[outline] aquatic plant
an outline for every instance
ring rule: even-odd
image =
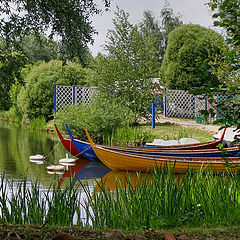
[[[214,174],[210,171],[207,172],[203,171],[194,172],[189,170],[186,174],[175,175],[166,165],[163,169],[156,168],[152,173],[140,173],[126,172],[123,178],[118,178],[109,183],[108,175],[99,181],[95,180],[95,190],[93,191],[92,183],[90,184],[79,180],[74,182],[70,179],[69,184],[63,187],[55,183],[45,190],[38,180],[33,183],[26,178],[22,181],[17,183],[9,179],[4,175],[0,177],[0,223],[23,224],[72,226],[73,225],[96,229],[100,229],[119,228],[127,230],[134,230],[157,229],[186,226],[208,226],[227,225],[238,226],[240,222],[240,196],[239,175],[230,172]]]
[[[123,183],[118,185],[115,190],[109,191],[104,182],[99,187],[101,191],[94,194],[93,198],[89,199],[89,206],[88,211],[92,213],[91,220],[94,228],[118,228],[134,230],[135,229],[158,229],[168,227],[184,226],[188,225],[193,226],[200,226],[223,224],[228,224],[236,225],[240,223],[240,212],[239,195],[240,191],[239,180],[239,176],[235,174],[224,173],[220,174],[214,174],[211,172],[204,173],[203,171],[195,172],[190,171],[186,174],[176,175],[171,170],[166,169],[155,169],[152,174],[152,181],[148,181],[144,177],[138,178],[139,184],[132,184],[131,180],[128,176]]]

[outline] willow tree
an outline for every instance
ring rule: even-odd
[[[51,38],[59,39],[62,44],[61,48],[62,58],[71,59],[77,56],[84,65],[86,58],[87,44],[93,42],[93,35],[96,31],[91,24],[90,15],[97,14],[101,11],[96,5],[93,0],[48,0],[44,1],[40,0],[0,0],[0,34],[6,40],[10,49],[12,45],[16,45],[23,36],[34,33],[36,35],[42,34]],[[109,0],[102,0],[105,7],[109,7]]]

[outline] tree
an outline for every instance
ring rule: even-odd
[[[25,86],[22,86],[17,96],[17,107],[23,116],[29,119],[39,118],[44,117],[47,121],[53,117],[53,106],[54,86],[55,84],[74,85],[87,85],[86,75],[85,70],[80,64],[74,63],[69,63],[68,65],[62,66],[61,61],[55,60],[46,63],[45,62],[37,63],[31,68],[28,74],[24,78],[25,82]]]
[[[198,25],[183,25],[172,31],[168,37],[168,45],[161,68],[162,82],[170,89],[181,89],[183,90],[202,86],[207,84],[212,87],[216,87],[220,85],[220,82],[217,77],[213,74],[212,69],[211,62],[215,60],[217,56],[221,55],[225,47],[222,36],[214,31]]]
[[[19,38],[32,33],[39,35],[40,33],[46,35],[51,38],[56,37],[60,38],[62,45],[61,51],[62,53],[62,57],[66,59],[71,59],[77,55],[83,64],[85,63],[85,55],[88,48],[86,44],[94,42],[92,36],[95,32],[94,28],[91,25],[91,21],[89,17],[94,14],[101,12],[93,0],[49,0],[45,1],[39,0],[0,0],[0,34],[8,41],[8,47],[11,47],[11,43],[15,44],[19,42]],[[106,8],[109,7],[109,0],[102,0]]]
[[[229,48],[224,52],[223,57],[223,63],[220,68],[216,69],[216,74],[224,77],[227,84],[227,86],[224,92],[221,93],[225,95],[225,99],[220,102],[220,104],[215,103],[212,94],[213,91],[217,91],[220,89],[213,89],[207,88],[198,90],[197,94],[199,93],[208,95],[210,100],[214,105],[218,107],[218,110],[222,116],[221,123],[226,126],[236,126],[238,130],[240,127],[240,91],[239,86],[240,80],[239,75],[240,77],[240,24],[239,26],[240,11],[239,13],[240,4],[239,0],[210,0],[209,5],[213,11],[214,25],[222,28],[225,30],[226,34],[225,38]],[[205,112],[206,118],[209,114],[209,112]]]
[[[107,95],[111,94],[118,98],[123,102],[135,113],[136,119],[139,115],[144,116],[148,114],[150,105],[153,99],[152,92],[153,86],[151,78],[157,77],[160,65],[160,62],[157,56],[157,50],[154,44],[154,40],[148,35],[142,33],[138,26],[130,23],[128,19],[130,15],[122,10],[118,9],[113,20],[114,26],[114,30],[110,30],[107,35],[108,41],[105,47],[108,52],[108,56],[98,55],[95,60],[94,68],[96,72],[96,76],[97,82],[101,90]]]
[[[162,62],[166,49],[168,40],[168,36],[170,32],[179,26],[181,26],[183,23],[180,15],[175,15],[173,11],[169,6],[169,5],[168,1],[166,3],[160,14],[160,20],[154,18],[153,13],[150,11],[144,11],[143,16],[143,20],[139,23],[140,31],[146,36],[147,36],[151,37],[152,41],[154,41],[155,48],[158,49],[157,54],[158,59]]]
[[[31,34],[26,36],[22,39],[21,46],[23,54],[27,56],[28,60],[28,62],[33,63],[37,62],[38,61],[43,61],[47,62],[51,60],[59,58],[58,57],[58,46],[57,42],[50,40],[48,40],[45,36],[41,35],[40,35],[38,39],[34,34]]]
[[[21,70],[25,65],[27,61],[26,57],[23,55],[17,52],[4,52],[0,53],[0,100],[1,98],[0,105],[0,110],[9,110],[9,109],[11,105],[11,100],[9,92],[13,84],[17,81],[20,83],[22,82],[21,74]]]

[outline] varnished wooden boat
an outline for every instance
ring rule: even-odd
[[[80,153],[71,140],[72,139],[67,139],[63,137],[56,125],[55,123],[54,125],[55,129],[60,140],[63,145],[67,151],[78,158],[84,158],[84,156]]]
[[[206,171],[207,170],[211,170],[215,172],[221,172],[225,171],[230,170],[238,171],[240,167],[240,157],[232,157],[227,159],[230,163],[229,167],[226,163],[226,160],[221,157],[215,157],[211,158],[205,157],[206,158],[198,157],[182,157],[162,156],[146,155],[142,154],[126,153],[118,151],[107,149],[101,146],[94,143],[86,129],[87,135],[90,143],[94,151],[100,160],[108,167],[113,170],[136,171],[142,171],[146,172],[151,170],[156,167],[163,168],[166,164],[177,173],[183,172],[187,172],[189,169],[194,170],[198,170],[202,169]],[[235,166],[235,168],[231,167]]]
[[[189,157],[213,157],[222,156],[222,152],[217,149],[218,144],[222,141],[226,128],[223,132],[222,137],[217,141],[211,141],[203,143],[194,144],[180,145],[165,147],[167,146],[161,147],[137,147],[139,148],[133,147],[125,147],[109,146],[105,146],[99,145],[110,150],[114,150],[129,153],[145,154],[161,156],[165,155],[166,156],[180,156],[178,155]],[[99,161],[97,156],[88,142],[78,140],[74,138],[66,123],[66,127],[73,143],[78,150],[80,152],[88,159],[94,161]],[[232,149],[226,154],[229,156],[234,156],[238,154],[240,150],[236,149]],[[217,151],[208,152],[207,149],[213,149]],[[199,151],[202,150],[203,152]]]

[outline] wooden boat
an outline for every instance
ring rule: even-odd
[[[88,142],[82,141],[79,140],[74,138],[67,124],[66,123],[66,127],[70,137],[73,144],[82,155],[86,158],[92,161],[99,161],[99,159],[93,150],[91,146]]]
[[[121,148],[115,148],[99,145],[103,148],[116,151],[130,154],[145,155],[151,155],[157,157],[165,156],[168,157],[200,157],[204,158],[221,157],[236,157],[240,156],[240,151],[239,147],[228,148],[223,151],[218,149],[214,149],[194,150],[152,150],[147,148],[143,149],[135,149],[125,148],[127,149]]]
[[[63,137],[56,125],[55,123],[54,125],[55,129],[59,138],[66,150],[74,156],[76,156],[78,158],[84,158],[84,156],[80,153],[71,140],[72,139],[68,139],[64,138]]]
[[[221,143],[225,133],[225,131],[223,131],[223,133],[221,137],[218,141],[211,141],[203,143],[195,144],[180,145],[165,147],[143,147],[139,148],[129,147],[105,146],[99,145],[101,146],[108,149],[112,150],[121,151],[129,153],[145,154],[156,155],[177,156],[180,154],[183,156],[209,157],[214,156],[214,157],[218,156],[222,156],[222,152],[218,150],[214,153],[203,152],[189,152],[195,150],[216,149],[219,143]],[[66,123],[66,127],[72,141],[78,150],[80,152],[88,159],[94,161],[99,161],[98,157],[97,156],[88,142],[81,141],[77,139],[74,138]],[[239,153],[238,149],[233,149],[227,154],[230,156],[234,156]]]
[[[232,157],[227,159],[231,163],[228,167],[226,160],[221,157],[212,157],[214,158],[206,157],[205,158],[199,157],[182,157],[162,156],[146,155],[142,154],[126,153],[118,151],[107,149],[99,145],[94,144],[94,143],[86,129],[87,135],[90,143],[94,151],[101,161],[108,167],[113,170],[143,171],[145,172],[149,171],[153,169],[157,166],[159,168],[163,168],[166,164],[177,173],[184,172],[188,171],[189,169],[194,170],[198,170],[203,169],[204,171],[209,170],[216,172],[221,172],[232,169],[238,171],[240,168],[240,157]],[[231,168],[234,166],[236,168]]]

